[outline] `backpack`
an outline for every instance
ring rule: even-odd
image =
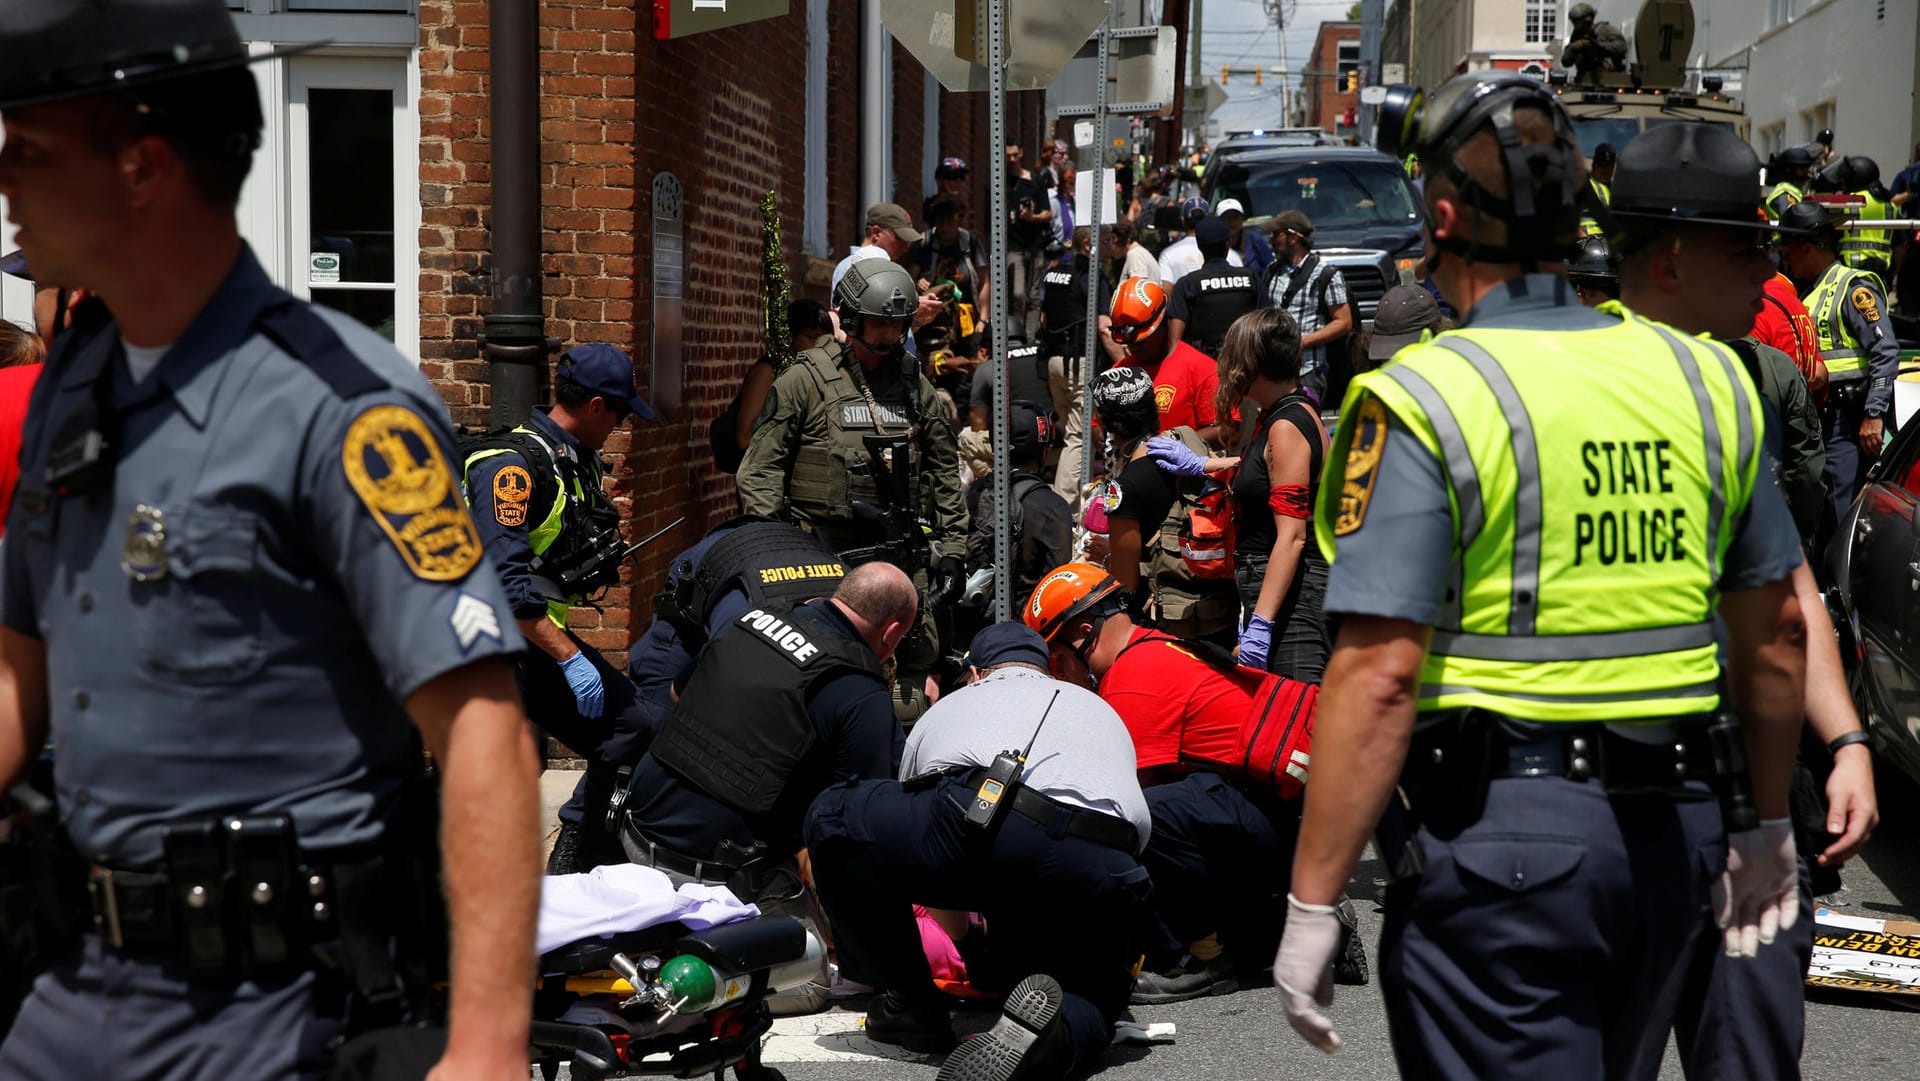
[[[1145,553],[1159,625],[1196,639],[1225,632],[1238,624],[1238,595],[1233,582],[1233,529],[1230,485],[1211,477],[1179,478],[1175,484],[1176,501]],[[1211,452],[1196,430],[1182,425],[1166,433],[1200,455]]]
[[[1257,675],[1262,679],[1240,723],[1235,761],[1217,762],[1182,755],[1182,761],[1191,766],[1239,776],[1276,791],[1283,799],[1299,798],[1309,777],[1313,728],[1321,686],[1241,666],[1221,646],[1157,632],[1124,646],[1120,654],[1149,642],[1171,642],[1220,672]]]

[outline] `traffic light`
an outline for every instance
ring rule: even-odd
[[[1220,82],[1223,86],[1228,84],[1231,69],[1230,66],[1223,64],[1221,69]]]
[[[1260,86],[1263,84],[1263,66],[1256,65],[1254,72],[1254,86]]]
[[[1358,92],[1358,73],[1357,69],[1350,69],[1347,74],[1347,78],[1346,93],[1353,94]]]

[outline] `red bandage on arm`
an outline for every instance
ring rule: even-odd
[[[1269,502],[1270,509],[1276,514],[1297,519],[1308,519],[1311,515],[1309,488],[1305,485],[1292,484],[1276,486],[1270,489]]]

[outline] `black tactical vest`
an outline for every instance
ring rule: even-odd
[[[737,587],[745,593],[750,609],[785,610],[831,594],[845,574],[840,559],[811,534],[790,523],[743,514],[715,528],[729,531],[707,549],[697,564],[687,559],[678,560],[670,570],[667,586],[656,599],[655,614],[673,625],[689,654],[697,653],[708,640],[707,624],[719,599]]]
[[[651,746],[651,755],[709,796],[745,816],[763,816],[773,809],[819,737],[805,705],[813,688],[827,678],[845,671],[865,672],[880,682],[885,677],[873,653],[863,642],[846,637],[833,615],[813,605],[789,610],[750,610],[708,644],[685,689]]]
[[[1012,401],[1028,401],[1046,409],[1051,401],[1047,369],[1047,358],[1038,344],[1010,347],[1008,354],[1008,384]]]
[[[1256,273],[1250,268],[1232,266],[1224,262],[1207,264],[1179,283],[1188,294],[1188,323],[1183,339],[1207,355],[1216,357],[1227,330],[1235,320],[1258,306],[1259,295],[1256,286]]]

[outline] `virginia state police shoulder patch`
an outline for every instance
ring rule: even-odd
[[[1335,536],[1345,536],[1358,530],[1363,524],[1378,475],[1387,432],[1385,408],[1379,399],[1369,394],[1361,399],[1350,436],[1338,513],[1334,526]]]
[[[1853,307],[1870,323],[1877,323],[1880,318],[1879,303],[1872,290],[1863,285],[1855,287],[1851,292],[1849,298]]]
[[[348,482],[417,577],[440,582],[462,579],[480,563],[481,546],[478,534],[432,431],[422,417],[405,406],[386,404],[366,409],[350,425],[342,444],[342,465]]]

